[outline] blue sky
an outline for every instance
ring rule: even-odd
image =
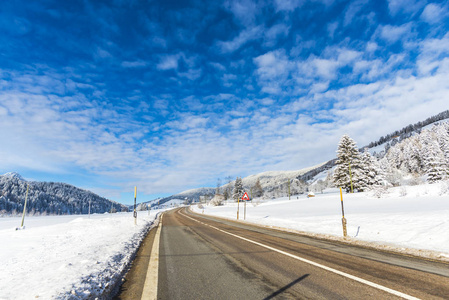
[[[294,1],[91,1],[1,1],[0,11],[0,172],[16,171],[27,179],[67,182],[123,203],[131,203],[133,187],[138,185],[139,201],[203,186],[215,186],[218,178],[244,176],[270,170],[296,170],[333,159],[341,135],[348,134],[361,146],[395,130],[424,119],[449,108],[449,6],[447,1]]]

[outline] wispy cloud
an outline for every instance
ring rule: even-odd
[[[254,26],[256,27],[251,27],[243,30],[235,37],[232,40],[228,41],[219,41],[218,40],[217,45],[222,52],[225,53],[233,52],[237,50],[245,44],[250,41],[261,38],[263,33],[263,27],[261,26]]]
[[[122,67],[127,68],[138,68],[147,66],[148,64],[147,62],[140,60],[136,61],[123,61],[121,64]]]
[[[160,70],[164,70],[177,69],[178,67],[178,61],[180,57],[177,53],[176,55],[168,55],[161,57],[160,61],[157,66],[158,69]]]
[[[445,7],[435,3],[431,3],[427,5],[426,6],[421,15],[421,19],[431,24],[437,24],[443,20],[444,19],[448,17],[448,8],[447,6]]]
[[[299,169],[333,158],[340,135],[347,133],[361,145],[397,129],[447,109],[449,63],[448,8],[445,3],[393,0],[379,4],[368,1],[285,1],[263,2],[230,0],[205,6],[198,2],[169,5],[159,0],[151,4],[123,2],[110,4],[88,1],[73,7],[61,2],[50,7],[43,1],[18,7],[2,2],[0,12],[0,27],[5,34],[0,36],[0,139],[5,142],[0,146],[0,170],[43,172],[69,178],[89,178],[83,185],[114,197],[138,184],[140,191],[150,194],[173,193],[199,186],[214,185],[217,177],[247,175],[268,170]]]

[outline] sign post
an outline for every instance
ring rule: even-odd
[[[246,220],[246,200],[244,203],[244,220]]]
[[[22,218],[21,225],[20,229],[23,229],[24,227],[24,221],[26,210],[27,202],[28,194],[29,186],[27,183],[27,188],[25,201],[24,206]]]
[[[342,218],[343,234],[345,238],[347,235],[347,230],[346,226],[347,222],[344,216],[344,207],[343,203],[342,188],[340,187],[341,202],[342,212]]]
[[[137,218],[136,203],[136,196],[137,188],[135,185],[134,194],[134,209],[133,214],[134,220],[134,224],[137,225]]]
[[[242,201],[244,201],[244,220],[246,220],[246,201],[250,200],[250,199],[247,193],[245,192],[243,196],[242,197]]]
[[[238,203],[237,216],[237,220],[239,220],[239,204],[240,198],[238,198]]]

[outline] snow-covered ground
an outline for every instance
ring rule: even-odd
[[[25,217],[25,229],[16,231],[15,228],[20,226],[21,218],[13,217],[0,218],[0,299],[93,299],[97,296],[109,293],[119,285],[123,274],[136,252],[140,243],[148,229],[153,224],[156,214],[160,211],[152,210],[149,216],[147,211],[138,212],[137,225],[134,225],[133,213],[100,214],[88,215]]]
[[[159,211],[152,210],[150,215],[145,211],[139,212],[136,227],[131,213],[125,213],[93,215],[31,217],[25,219],[26,230],[15,230],[20,224],[21,218],[13,217],[0,218],[0,299],[93,299],[98,296],[110,293],[119,284],[123,274],[134,255],[148,228],[152,226],[156,215]],[[350,194],[343,194],[345,211],[348,224],[348,241],[352,243],[367,243],[378,247],[445,260],[449,260],[449,183],[442,183],[392,188],[380,198],[375,197],[373,192]],[[342,239],[341,210],[340,196],[337,189],[317,193],[313,199],[303,196],[292,196],[291,200],[284,198],[247,203],[246,221],[265,225],[285,228],[333,239]],[[224,206],[217,207],[205,206],[204,213],[236,219],[237,203],[229,203]],[[192,209],[202,214],[202,210],[194,205]],[[243,205],[240,204],[240,215],[243,219]]]
[[[360,244],[427,257],[445,260],[449,260],[449,193],[447,181],[434,184],[391,188],[379,198],[375,197],[374,192],[370,192],[350,194],[343,193],[345,216],[347,220],[347,230],[349,238],[344,239],[348,242]],[[327,238],[343,240],[341,203],[339,189],[325,190],[323,194],[317,193],[315,197],[309,198],[303,195],[277,199],[261,201],[256,200],[246,205],[246,221],[263,225],[285,228]],[[204,213],[236,220],[237,210],[237,203],[229,203],[219,207],[205,206]],[[240,221],[244,216],[244,207],[240,202]],[[193,206],[194,211],[202,214],[203,210]]]

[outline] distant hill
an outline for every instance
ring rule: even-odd
[[[418,122],[414,124],[411,124],[399,130],[397,130],[380,138],[376,141],[370,143],[366,146],[362,147],[359,149],[361,152],[367,149],[377,158],[382,158],[386,154],[390,147],[395,145],[399,142],[421,132],[424,128],[444,120],[449,119],[449,109],[434,116],[428,118],[423,121]],[[312,169],[296,178],[300,180],[306,182],[313,179],[317,175],[321,173],[334,167],[336,162],[336,158],[335,158],[317,167]],[[338,145],[335,145],[336,150]]]
[[[201,196],[213,195],[215,192],[215,188],[206,188],[202,187],[204,188],[200,188],[188,190],[168,197],[152,200],[144,203],[151,206],[152,207],[156,207],[159,205],[161,206],[172,200],[181,200],[186,203],[198,202]]]
[[[44,215],[49,214],[53,215],[72,214],[87,214],[89,210],[89,201],[91,204],[91,213],[102,213],[106,212],[127,210],[126,206],[99,196],[89,191],[81,189],[71,185],[63,183],[47,182],[26,181],[17,173],[12,172],[0,176],[0,214],[19,214],[23,212],[23,207],[26,195],[27,185],[29,185],[27,208],[27,213],[35,215]]]
[[[336,162],[336,158],[318,165],[295,171],[270,171],[248,176],[242,179],[243,186],[246,191],[251,191],[258,178],[264,191],[264,197],[272,197],[285,196],[290,187],[291,194],[301,194],[307,192],[311,181],[315,179],[317,175],[322,174],[334,167]],[[429,118],[395,131],[382,137],[378,140],[370,143],[359,150],[362,151],[367,148],[378,158],[383,157],[391,146],[393,146],[399,142],[421,132],[424,128],[443,120],[449,119],[449,109]],[[199,195],[213,195],[215,192],[215,188],[207,188],[207,194],[204,187],[200,189],[192,190],[188,191],[190,197],[194,202],[199,200]],[[220,193],[227,191],[230,195],[234,186],[234,180],[220,187]],[[165,198],[169,200],[181,196],[183,193]],[[334,145],[336,150],[339,145]]]

